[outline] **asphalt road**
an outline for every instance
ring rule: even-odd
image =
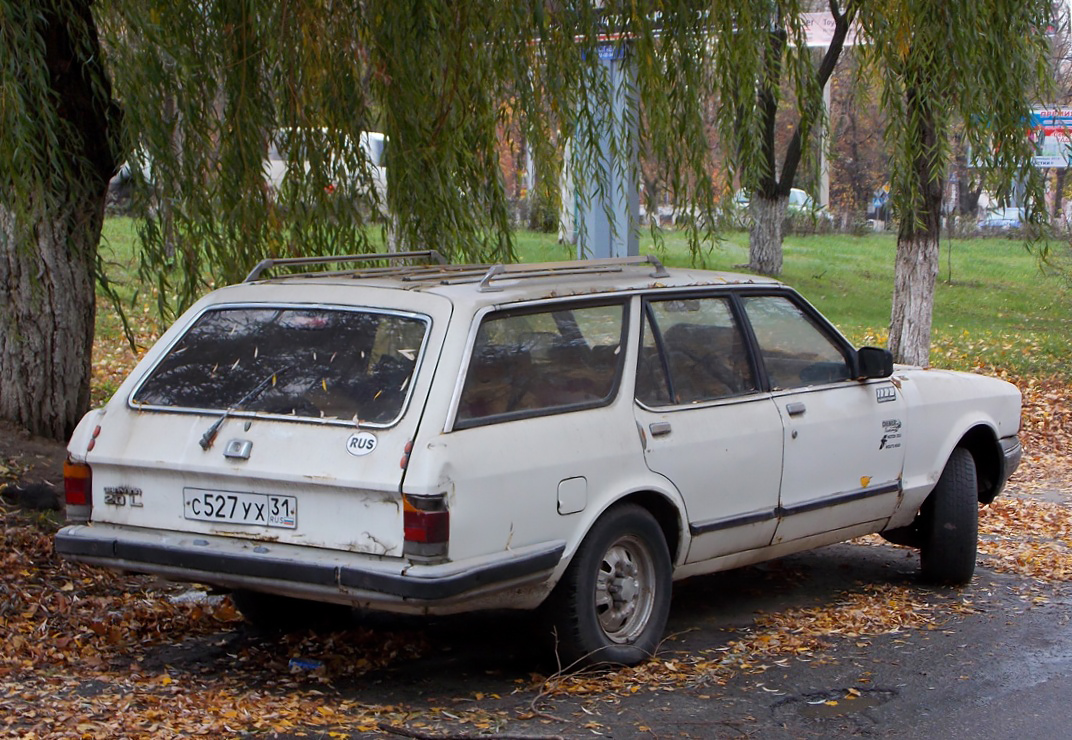
[[[493,737],[805,738],[820,737],[1004,738],[1067,738],[1072,714],[1072,588],[994,572],[981,565],[972,584],[962,591],[932,590],[916,582],[917,555],[905,549],[844,544],[750,568],[694,579],[676,586],[669,630],[672,635],[661,655],[667,659],[719,649],[752,624],[757,613],[823,605],[870,584],[908,584],[925,598],[970,600],[974,613],[940,613],[936,628],[908,630],[862,640],[849,637],[833,637],[819,654],[785,661],[760,673],[739,672],[724,684],[592,695],[539,697],[530,687],[532,671],[547,671],[548,666],[527,640],[531,622],[517,615],[484,615],[424,622],[431,647],[423,657],[370,676],[359,686],[337,686],[342,695],[366,702],[421,707],[447,705],[517,717],[539,709],[537,718],[511,720],[497,726]],[[445,719],[425,735],[460,738],[481,735],[469,725],[452,725]],[[380,732],[352,737],[385,737]]]
[[[774,737],[1065,738],[1072,734],[1067,725],[1072,716],[1072,634],[1068,627],[1071,592],[1064,587],[1044,596],[1023,578],[990,573],[983,569],[965,592],[978,612],[966,616],[956,615],[934,630],[909,630],[868,640],[862,648],[851,637],[834,640],[824,661],[790,663],[787,668],[730,683],[718,700],[716,713],[732,721],[741,736]],[[849,546],[841,546],[800,558],[808,577],[789,599],[808,599],[817,591],[847,585],[831,574],[841,568],[834,561],[858,563],[862,557]],[[896,559],[887,562],[886,578],[912,580],[915,572]],[[883,576],[873,568],[895,550],[865,553],[866,568],[877,580]],[[669,735],[679,735],[672,718],[663,725]],[[845,701],[849,689],[860,691],[860,699]],[[838,702],[836,706],[816,703],[826,698]],[[762,696],[772,689],[780,695]],[[719,732],[709,736],[733,736]]]

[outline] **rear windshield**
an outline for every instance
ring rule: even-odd
[[[243,307],[218,308],[204,312],[150,373],[131,398],[132,405],[179,409],[240,412],[342,421],[385,426],[395,423],[403,412],[428,325],[428,318],[395,313],[329,308]]]

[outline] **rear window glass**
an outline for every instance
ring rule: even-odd
[[[131,397],[132,405],[182,409],[241,412],[390,425],[401,416],[409,393],[412,375],[423,344],[428,323],[426,318],[385,312],[319,308],[257,307],[220,308],[204,312],[158,364]]]
[[[492,314],[481,323],[463,388],[456,420],[456,428],[605,405],[612,400],[620,378],[625,308],[622,304],[558,308],[550,310]]]

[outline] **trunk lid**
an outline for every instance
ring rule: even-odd
[[[85,458],[93,470],[92,521],[186,533],[201,533],[389,556],[402,556],[403,532],[400,458],[416,433],[450,313],[450,303],[439,296],[372,289],[376,308],[337,304],[210,302],[195,307],[163,338],[113,398],[99,422],[101,430]]]

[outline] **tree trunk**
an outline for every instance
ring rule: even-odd
[[[1063,196],[1067,173],[1067,168],[1057,168],[1056,173],[1056,181],[1054,189],[1054,195],[1052,215],[1052,219],[1053,223],[1064,226],[1064,215]]]
[[[65,440],[89,405],[92,348],[95,316],[94,261],[101,230],[106,189],[96,199],[87,197],[67,204],[63,213],[42,213],[30,240],[19,240],[13,214],[0,208],[0,417],[11,420],[38,435]]]
[[[939,241],[937,229],[931,235],[921,230],[911,235],[899,234],[895,266],[895,281],[889,337],[889,348],[896,362],[913,365],[928,366],[929,354],[933,313],[935,284],[939,268]]]
[[[105,72],[89,0],[41,3],[36,16],[39,34],[33,42],[42,44],[44,69],[29,69],[23,76],[30,98],[53,101],[55,107],[33,120],[40,125],[37,142],[26,145],[31,154],[48,163],[58,176],[37,176],[32,172],[21,172],[22,197],[0,191],[0,416],[37,434],[61,440],[67,438],[89,406],[92,344],[94,335],[96,262],[109,178],[115,173],[121,113],[111,98],[111,83]],[[32,64],[36,56],[11,54],[15,64]]]
[[[748,188],[751,192],[750,210],[749,269],[767,275],[780,276],[783,260],[782,249],[783,229],[790,190],[795,181],[796,172],[813,125],[823,121],[824,96],[822,92],[829,81],[842,51],[849,27],[856,13],[856,4],[849,1],[844,12],[838,12],[836,3],[830,3],[835,26],[828,47],[816,71],[814,83],[818,93],[807,100],[800,111],[800,118],[787,145],[781,168],[776,165],[775,144],[776,121],[779,99],[775,92],[781,85],[787,34],[782,22],[780,10],[776,11],[764,56],[764,78],[761,82],[757,98],[763,124],[761,150],[767,172]]]
[[[764,275],[776,276],[780,274],[782,269],[782,251],[783,229],[787,211],[788,196],[779,196],[768,198],[758,193],[753,193],[749,206],[751,221],[749,240],[749,269]]]
[[[901,216],[895,263],[895,280],[889,336],[889,348],[898,363],[928,366],[936,279],[939,269],[939,244],[945,168],[938,142],[938,133],[934,115],[929,103],[910,86],[907,93],[907,107],[909,114],[917,117],[919,142],[912,173],[920,197],[918,221],[910,216]]]

